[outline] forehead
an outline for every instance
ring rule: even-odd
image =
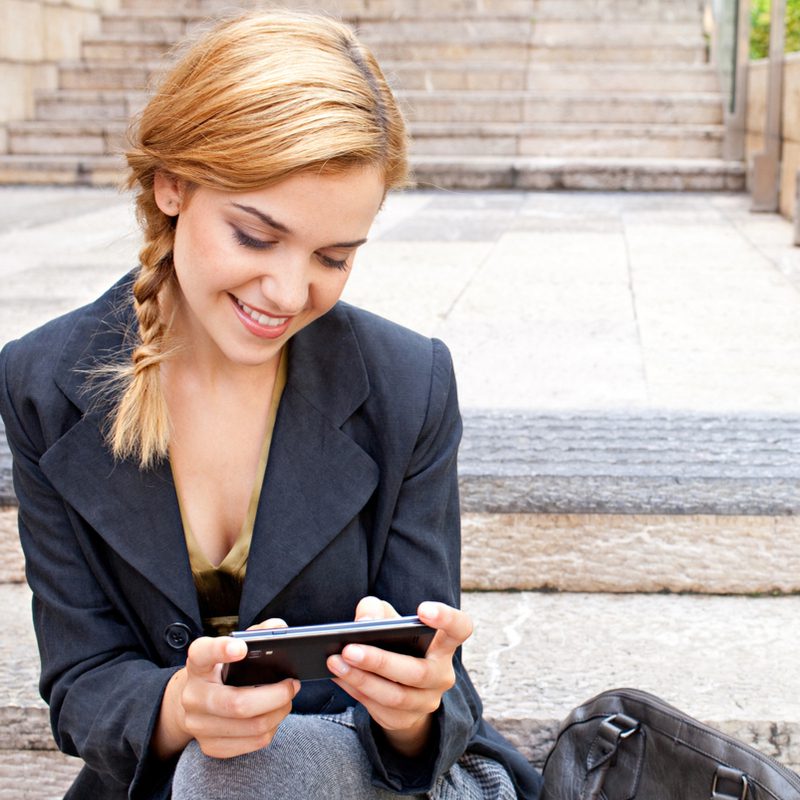
[[[277,230],[292,236],[324,236],[330,234],[337,239],[351,239],[364,237],[381,205],[385,192],[383,174],[379,169],[370,167],[349,170],[336,174],[301,173],[264,188],[245,192],[214,192],[214,200],[229,209],[245,214],[258,224],[260,214],[277,223]],[[242,207],[249,208],[249,212],[242,211]]]

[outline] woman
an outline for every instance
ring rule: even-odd
[[[42,662],[41,686],[59,747],[87,762],[68,796],[83,798],[296,797],[538,797],[540,777],[481,717],[480,702],[460,662],[459,647],[472,631],[469,617],[459,610],[459,535],[456,460],[460,423],[450,357],[443,346],[338,301],[354,259],[388,190],[406,182],[406,138],[401,116],[376,62],[346,27],[324,17],[265,12],[225,22],[198,42],[169,74],[146,108],[127,158],[145,238],[140,267],[92,304],[56,320],[2,350],[0,407],[13,454],[20,523]],[[388,617],[415,613],[438,632],[424,659],[353,645],[328,660],[332,680],[238,688],[221,683],[222,664],[244,658],[245,645],[225,635],[236,628]]]

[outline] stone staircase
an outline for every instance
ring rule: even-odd
[[[460,469],[464,521],[463,604],[473,614],[477,633],[465,648],[465,659],[484,700],[486,715],[539,766],[569,709],[601,690],[626,685],[652,691],[714,726],[736,736],[795,769],[800,768],[800,694],[796,667],[800,649],[794,634],[800,610],[800,420],[797,416],[600,413],[466,412]],[[0,641],[5,656],[0,672],[0,796],[38,800],[60,796],[80,764],[53,751],[45,707],[36,694],[37,658],[12,505],[0,512],[0,601],[7,614]],[[7,448],[0,437],[0,496],[13,503]]]
[[[339,13],[359,29],[364,40],[373,47],[398,92],[412,127],[414,173],[419,184],[455,188],[739,190],[745,185],[743,164],[722,161],[722,102],[713,65],[707,63],[699,0],[437,0],[319,0],[302,4]],[[175,43],[229,4],[219,0],[187,0],[175,11],[159,0],[122,0],[122,11],[103,16],[101,32],[83,41],[81,62],[60,64],[58,90],[38,96],[35,119],[9,125],[7,154],[0,156],[0,182],[114,184],[121,177],[120,155],[130,116],[142,105],[148,85],[158,73]]]

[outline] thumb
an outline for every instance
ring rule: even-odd
[[[186,669],[190,675],[211,680],[218,680],[218,665],[241,660],[247,655],[247,645],[242,641],[229,637],[201,637],[194,641],[190,646],[187,657]]]

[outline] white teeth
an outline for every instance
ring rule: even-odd
[[[240,300],[236,299],[238,304],[253,320],[266,327],[278,327],[286,322],[288,318],[277,318],[269,317],[253,309]]]

